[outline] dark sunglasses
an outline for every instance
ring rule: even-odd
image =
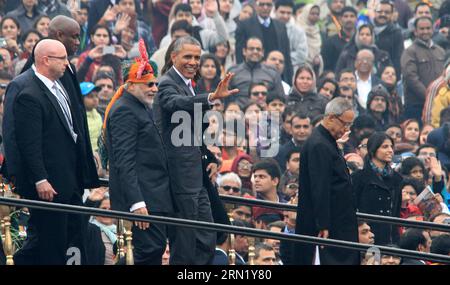
[[[237,187],[234,187],[226,185],[225,186],[221,186],[224,190],[228,192],[229,191],[232,189],[234,193],[238,193],[242,190],[241,189]]]
[[[273,3],[264,3],[258,2],[257,4],[259,5],[257,6],[264,7],[262,6],[271,7],[273,6]]]
[[[150,82],[146,85],[150,88],[151,88],[155,86],[158,87],[159,85],[159,83],[157,82]]]
[[[262,92],[254,91],[256,92],[251,92],[251,95],[256,96],[260,95],[267,96],[268,94],[268,92]]]
[[[104,88],[113,89],[113,86],[108,84],[99,84],[101,85],[97,85],[96,87],[102,89]]]

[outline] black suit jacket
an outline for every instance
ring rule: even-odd
[[[263,33],[260,22],[256,16],[254,16],[242,22],[239,22],[237,27],[236,34],[236,55],[237,63],[240,63],[244,61],[243,54],[243,49],[246,45],[247,40],[252,37],[258,37],[263,43]],[[285,66],[283,74],[283,80],[289,83],[292,81],[293,73],[292,61],[291,61],[289,40],[286,29],[285,24],[275,19],[271,19],[271,25],[274,25],[275,30],[277,38],[273,40],[278,43],[278,50],[284,55],[285,61]],[[265,57],[267,57],[269,50],[265,50]]]
[[[37,76],[33,75],[31,79],[27,84],[16,96],[13,107],[16,140],[21,159],[21,169],[17,176],[17,182],[20,195],[30,199],[38,199],[34,184],[43,179],[47,179],[57,193],[53,202],[68,203],[75,192],[82,194],[82,184],[77,160],[80,156],[79,149],[71,136],[69,127],[56,98]],[[74,132],[79,133],[78,126],[74,123]]]
[[[228,257],[223,251],[219,250],[216,247],[214,258],[211,265],[229,265],[229,262]],[[241,256],[237,253],[234,254],[236,254],[235,265],[245,265],[245,262]]]
[[[81,154],[80,159],[80,167],[82,171],[83,187],[86,188],[94,188],[99,187],[99,183],[97,171],[93,155],[90,139],[86,113],[79,83],[77,79],[75,71],[76,71],[75,66],[71,65],[66,70],[63,76],[59,79],[69,95],[74,120],[78,127],[79,142],[77,145]]]
[[[100,186],[96,167],[93,155],[89,134],[86,112],[78,80],[75,73],[76,69],[74,65],[70,64],[67,68],[63,76],[59,79],[68,94],[73,115],[72,115],[74,122],[78,127],[78,131],[77,133],[78,137],[77,146],[80,152],[79,163],[82,174],[83,188],[96,188]],[[29,70],[30,70],[33,63],[33,56],[30,56],[22,70],[24,74]],[[26,83],[21,83],[29,78],[23,79],[16,85],[23,88]],[[11,165],[7,164],[9,170],[10,166]]]
[[[153,112],[155,123],[162,134],[163,140],[166,146],[169,159],[169,164],[172,179],[171,183],[175,193],[186,194],[195,194],[200,192],[203,186],[202,151],[202,131],[208,125],[202,124],[203,112],[198,113],[196,109],[196,114],[200,116],[199,128],[196,128],[198,134],[194,134],[194,105],[203,110],[209,110],[208,98],[208,94],[198,94],[194,97],[185,83],[172,67],[169,71],[160,78],[159,89],[153,105]],[[171,123],[172,117],[176,111],[183,111],[176,114],[186,116],[176,119],[177,123]],[[179,137],[184,138],[181,144]]]
[[[10,178],[17,175],[20,171],[21,160],[20,159],[20,154],[18,150],[16,140],[13,107],[16,96],[28,83],[33,80],[34,73],[32,69],[30,69],[15,78],[9,83],[5,93],[4,100],[3,132],[3,141],[5,153],[5,162],[2,166],[2,171],[3,175]]]
[[[129,211],[132,205],[144,200],[150,212],[162,212],[169,213],[174,211],[172,195],[170,185],[168,162],[162,139],[146,107],[132,95],[125,91],[123,95],[112,107],[107,120],[106,140],[110,164],[110,176],[109,183],[112,208],[116,210]]]

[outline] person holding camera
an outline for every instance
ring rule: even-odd
[[[121,59],[125,59],[127,55],[126,51],[124,49],[121,45],[112,45],[112,38],[110,30],[106,26],[102,25],[96,25],[90,35],[91,43],[91,47],[84,52],[80,55],[78,63],[77,70],[88,69],[87,74],[82,78],[77,78],[81,81],[91,82],[93,77],[94,72],[98,67],[103,56],[107,54],[111,54]]]

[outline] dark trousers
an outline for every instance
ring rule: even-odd
[[[133,224],[132,231],[133,235],[134,257],[134,261],[135,265],[162,265],[162,256],[165,250],[167,241],[167,226],[162,224],[150,223],[150,227],[146,230],[142,230],[137,227]],[[155,213],[149,213],[153,215],[163,216],[163,214]]]
[[[204,265],[209,264],[213,261],[216,241],[216,231],[199,230],[197,229],[169,226],[170,255],[170,265]],[[179,211],[174,217],[200,221],[213,222],[210,203],[206,189],[203,187],[200,193],[192,194],[175,194],[175,198]]]
[[[6,257],[4,253],[3,246],[3,244],[2,239],[0,234],[0,265],[5,265],[6,263]]]
[[[30,218],[27,231],[27,239],[21,249],[15,254],[14,259],[16,265],[57,265],[76,264],[85,264],[86,260],[86,243],[87,219],[81,215],[35,209],[30,209]],[[68,204],[82,206],[82,201],[81,196],[75,192]]]

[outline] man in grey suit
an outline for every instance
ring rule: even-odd
[[[124,75],[125,84],[119,89],[106,110],[106,143],[110,165],[110,195],[112,209],[146,215],[148,214],[166,216],[174,212],[174,208],[170,184],[168,162],[166,152],[160,135],[152,118],[150,109],[153,98],[158,90],[157,80],[145,54],[142,60],[129,65]],[[133,235],[135,264],[150,265],[161,265],[162,257],[166,247],[167,233],[166,225],[136,222],[132,228]],[[140,65],[145,68],[140,73]]]
[[[178,208],[177,217],[193,220],[212,222],[211,206],[203,180],[203,172],[209,170],[211,166],[202,169],[202,158],[206,153],[206,149],[202,143],[202,135],[194,132],[194,115],[203,118],[203,110],[209,110],[213,101],[237,93],[238,89],[228,90],[229,82],[233,75],[228,73],[224,80],[220,82],[215,92],[208,94],[195,94],[192,81],[199,69],[201,50],[201,45],[195,38],[188,36],[177,39],[171,54],[172,67],[160,79],[159,90],[154,102],[153,109],[155,121],[163,137],[164,143],[167,149],[171,174],[171,185],[175,195],[175,201]],[[170,264],[190,264],[199,265],[211,263],[213,259],[216,239],[215,232],[178,227],[169,229],[171,251]],[[188,129],[183,129],[183,136],[187,135],[188,140],[181,144],[176,140],[180,137],[177,132],[186,124]],[[178,115],[184,116],[182,120],[178,120],[181,124],[172,123]],[[205,128],[205,124],[199,131]]]

